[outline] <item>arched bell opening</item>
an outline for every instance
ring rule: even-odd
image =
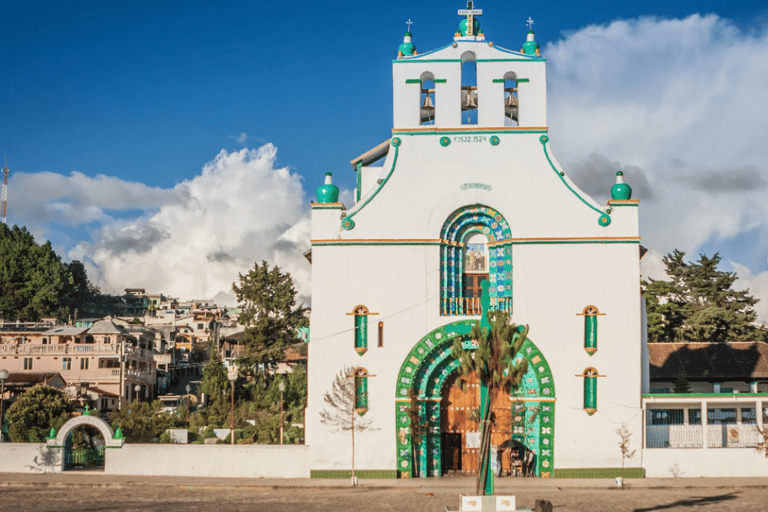
[[[461,99],[462,125],[476,125],[478,122],[478,100],[477,77],[476,55],[472,52],[467,51],[461,57]]]
[[[507,72],[504,76],[504,100],[505,126],[519,126],[519,107],[518,94],[517,75],[513,72]]]
[[[420,78],[421,82],[420,111],[420,119],[422,125],[434,125],[435,121],[436,106],[435,81],[434,75],[430,72],[423,72]]]

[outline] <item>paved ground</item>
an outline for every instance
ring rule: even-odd
[[[409,511],[443,512],[446,506],[457,507],[459,493],[472,493],[474,480],[469,476],[417,481],[364,480],[358,488],[349,488],[346,481],[298,479],[238,479],[139,477],[119,477],[87,472],[70,472],[50,475],[0,474],[0,511],[74,511],[227,512],[231,511],[284,512],[358,511],[362,512]],[[655,479],[627,480],[628,488],[618,490],[612,480],[528,479],[507,479],[500,480],[497,491],[516,495],[518,506],[532,507],[536,499],[550,499],[556,512],[575,511],[604,512],[635,511],[761,511],[768,510],[768,479]]]

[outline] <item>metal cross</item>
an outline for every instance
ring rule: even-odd
[[[412,23],[412,22],[410,19],[406,22],[408,26],[408,30],[406,31],[410,32],[410,27]]]
[[[529,30],[532,29],[532,25],[534,22],[534,20],[529,17],[526,23],[528,24]]]

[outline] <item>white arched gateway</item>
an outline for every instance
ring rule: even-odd
[[[47,443],[50,448],[59,448],[66,451],[66,440],[68,435],[75,429],[80,426],[89,426],[95,428],[103,435],[105,443],[105,448],[120,448],[124,445],[124,440],[121,435],[116,435],[107,422],[100,418],[87,415],[83,415],[68,420],[54,437],[48,439]],[[61,470],[65,470],[65,464],[67,459],[66,454],[60,458]],[[105,465],[106,463],[106,451],[105,453]]]

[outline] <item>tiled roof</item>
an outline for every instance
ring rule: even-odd
[[[92,334],[121,334],[125,335],[129,332],[121,326],[116,325],[110,318],[106,318],[101,320],[94,323],[93,326],[88,329],[88,332]]]
[[[17,373],[9,373],[8,377],[5,381],[5,386],[13,387],[18,386],[32,386],[40,383],[47,384],[59,375],[58,373],[28,372],[19,372]]]
[[[116,398],[120,396],[116,394],[115,393],[103,390],[97,387],[92,386],[88,386],[88,391],[93,391],[97,393],[100,397],[112,397]]]
[[[44,332],[45,335],[79,335],[87,331],[88,327],[61,326],[62,327],[57,327]]]
[[[764,379],[768,378],[768,344],[760,342],[742,342],[720,343],[690,342],[692,343],[648,343],[651,381],[666,380],[676,380],[680,375],[690,381],[701,380],[707,381]]]

